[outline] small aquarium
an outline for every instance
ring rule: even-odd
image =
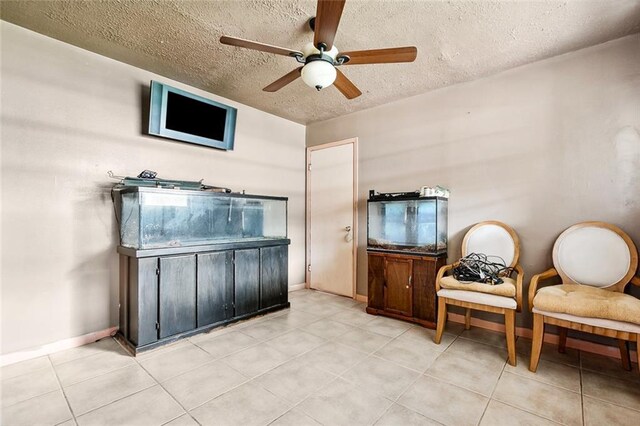
[[[437,255],[447,252],[447,209],[448,199],[441,197],[391,197],[383,195],[372,195],[368,202],[368,250]]]
[[[287,198],[188,190],[138,187],[127,187],[117,191],[116,207],[120,230],[121,246],[140,249],[190,246],[229,242],[236,242],[287,238]]]

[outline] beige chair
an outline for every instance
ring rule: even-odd
[[[583,222],[570,227],[557,238],[553,248],[553,268],[533,277],[529,289],[529,305],[533,315],[533,342],[529,369],[534,373],[538,366],[544,335],[544,324],[551,324],[559,327],[559,352],[565,352],[567,331],[571,329],[618,339],[624,368],[631,370],[627,341],[640,341],[640,300],[623,292],[629,281],[640,286],[640,279],[634,276],[638,265],[638,251],[629,236],[616,226],[601,222]],[[562,284],[537,289],[540,282],[559,275]],[[640,363],[640,351],[638,351],[638,360]]]
[[[436,290],[438,297],[438,315],[435,342],[439,344],[444,330],[447,317],[447,304],[465,308],[465,328],[470,329],[470,313],[472,309],[501,314],[505,315],[505,329],[510,365],[516,365],[515,337],[515,311],[521,311],[523,270],[518,263],[520,254],[519,239],[514,230],[505,224],[497,221],[485,221],[475,225],[466,234],[462,243],[462,257],[472,253],[480,253],[493,256],[498,256],[504,260],[506,265],[514,269],[516,273],[516,279],[507,276],[503,277],[504,283],[496,285],[481,283],[465,283],[445,274],[457,266],[457,262],[453,264],[444,266],[439,270],[436,280]]]

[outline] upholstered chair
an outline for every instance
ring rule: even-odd
[[[477,282],[461,282],[446,274],[458,265],[458,262],[444,266],[439,270],[436,280],[436,290],[438,298],[438,312],[435,342],[440,343],[447,319],[447,304],[465,308],[465,328],[470,329],[471,309],[501,314],[505,316],[505,331],[510,365],[516,365],[515,337],[515,313],[521,311],[523,270],[518,263],[520,251],[519,238],[513,229],[506,224],[496,221],[486,221],[477,224],[468,231],[463,239],[462,246],[462,257],[472,253],[480,253],[490,256],[496,256],[504,260],[505,264],[515,272],[515,278],[508,276],[501,277],[504,282],[496,285]]]
[[[638,265],[638,251],[629,236],[616,226],[602,222],[585,222],[571,226],[558,237],[554,245],[552,255],[554,267],[532,278],[529,289],[529,305],[533,315],[533,342],[529,369],[534,373],[538,366],[544,335],[544,325],[551,324],[559,327],[559,351],[564,353],[568,329],[617,338],[624,368],[631,370],[628,347],[628,341],[640,341],[640,300],[623,292],[629,281],[640,286],[640,279],[634,276]],[[562,284],[539,288],[542,281],[556,276],[560,278]],[[640,363],[640,351],[638,351],[638,360]]]

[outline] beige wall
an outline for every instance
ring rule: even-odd
[[[119,175],[136,175],[143,169],[156,170],[161,177],[192,180],[204,178],[205,182],[251,193],[289,197],[290,284],[304,282],[304,126],[218,97],[133,67],[40,35],[1,21],[2,129],[1,133],[2,233],[2,350],[3,354],[93,332],[117,325],[118,299],[117,233],[109,189],[115,183],[106,176],[108,169]],[[235,151],[228,152],[141,135],[145,106],[142,100],[152,78],[238,107]]]
[[[494,76],[450,87],[360,112],[307,126],[307,146],[354,137],[359,137],[359,221],[358,292],[366,295],[366,200],[369,189],[386,192],[415,190],[424,185],[443,185],[451,190],[449,209],[449,261],[458,258],[462,236],[473,223],[490,219],[501,220],[513,226],[520,235],[522,243],[522,264],[528,277],[551,266],[550,250],[557,235],[573,223],[588,220],[603,220],[619,225],[640,245],[640,34],[628,37],[508,71]]]

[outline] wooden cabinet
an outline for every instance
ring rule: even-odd
[[[197,254],[197,326],[201,327],[234,317],[234,302],[233,251],[229,250],[227,251]]]
[[[251,249],[247,250],[236,250],[234,256],[235,256],[234,265],[235,301],[235,315],[240,316],[252,312],[258,311],[260,306],[260,269],[259,258],[260,254],[258,249]]]
[[[132,343],[137,346],[142,346],[157,341],[158,337],[158,281],[159,273],[157,257],[131,260],[129,257],[120,255],[121,278],[120,299],[120,332],[125,334]]]
[[[288,240],[279,240],[275,242],[264,242],[251,248],[246,244],[234,246],[227,244],[170,249],[138,250],[119,247],[120,257],[120,334],[131,349],[135,352],[148,349],[234,321],[288,306]],[[225,250],[214,250],[224,245]]]
[[[431,328],[435,328],[437,309],[435,289],[435,280],[437,272],[446,262],[446,256],[428,256],[408,255],[393,253],[368,251],[368,303],[367,312],[412,321]]]
[[[163,338],[196,328],[196,255],[187,255],[185,256],[172,256],[159,258],[159,288],[158,292],[159,302],[159,338]]]
[[[413,259],[408,259],[389,257],[385,257],[384,262],[384,309],[389,312],[411,317],[412,315],[412,271]]]
[[[261,281],[260,307],[263,308],[270,306],[286,303],[288,295],[288,277],[287,246],[274,246],[261,249],[260,254],[260,265],[261,269],[260,273]]]

